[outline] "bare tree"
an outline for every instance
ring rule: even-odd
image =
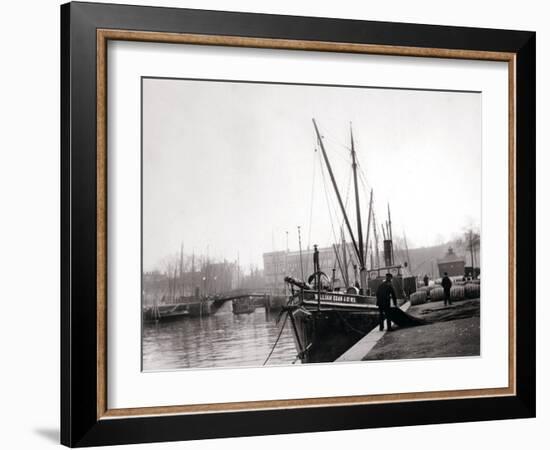
[[[463,251],[465,255],[469,256],[469,264],[472,268],[474,277],[475,277],[475,268],[479,266],[479,256],[481,238],[479,230],[477,227],[468,227],[464,229],[463,233],[460,237],[455,240],[455,246]]]

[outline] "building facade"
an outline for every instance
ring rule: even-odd
[[[458,257],[454,252],[453,248],[449,247],[446,255],[441,259],[437,261],[439,273],[440,278],[444,276],[445,272],[450,276],[464,276],[465,272],[465,261],[463,257]]]
[[[284,278],[287,276],[298,279],[307,281],[308,277],[313,273],[313,256],[314,252],[312,248],[302,250],[301,255],[299,251],[279,251],[263,253],[264,273],[266,286],[271,289],[284,289]],[[342,259],[339,265],[334,249],[330,247],[319,248],[319,261],[320,269],[331,280],[334,274],[335,286],[343,286],[345,277],[340,269],[341,264],[345,272],[345,270]],[[350,243],[346,245],[347,273],[350,284],[354,284],[359,278],[358,269],[354,269],[357,265],[353,247]],[[341,260],[343,252],[343,246],[340,244],[338,250]]]

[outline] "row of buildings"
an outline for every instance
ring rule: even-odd
[[[421,278],[427,275],[432,279],[441,278],[446,271],[450,277],[463,276],[477,278],[480,274],[479,264],[476,255],[472,256],[473,267],[465,261],[471,258],[465,253],[458,255],[452,247],[445,245],[418,249],[411,249],[407,252],[396,252],[393,258],[395,265],[402,265],[402,276],[417,276]],[[284,277],[289,276],[299,279],[306,279],[313,271],[313,249],[306,249],[301,252],[297,251],[279,251],[264,253],[263,257],[264,267],[263,274],[266,286],[271,289],[279,289],[283,287]],[[357,264],[352,246],[349,242],[346,246],[347,260],[347,275],[342,274],[340,267],[343,261],[338,262],[334,248],[330,247],[319,248],[319,259],[321,271],[325,273],[330,279],[334,278],[335,285],[342,285],[346,275],[351,285],[355,284],[359,278]],[[377,266],[373,264],[369,271],[369,278],[385,275],[372,268]],[[340,256],[343,252],[341,244],[338,249]],[[380,259],[384,259],[381,254]],[[381,265],[385,264],[381,260]]]
[[[163,299],[165,303],[172,303],[179,299],[192,297],[197,298],[211,297],[244,288],[255,289],[265,286],[262,270],[256,269],[252,270],[248,273],[244,274],[236,262],[222,261],[224,262],[211,262],[204,264],[196,270],[182,271],[175,269],[166,273],[158,271],[144,272],[142,278],[142,289],[144,304],[148,305]]]
[[[175,270],[169,274],[156,271],[143,273],[142,282],[143,298],[146,305],[163,298],[172,303],[175,299],[190,297],[199,298],[216,296],[238,289],[253,289],[272,292],[284,292],[284,278],[288,276],[306,280],[313,271],[313,249],[305,249],[301,251],[276,251],[263,253],[263,270],[255,269],[244,274],[236,261],[211,262],[203,264],[198,270],[184,271]],[[442,276],[445,271],[451,276],[468,276],[476,278],[479,276],[479,265],[472,255],[475,269],[466,263],[467,254],[456,254],[452,247],[437,246],[432,248],[412,249],[406,253],[398,251],[394,258],[396,265],[402,265],[401,272],[404,276],[414,275],[422,278],[425,274],[434,279]],[[359,275],[352,245],[348,242],[346,249],[347,272],[344,276],[340,268],[344,261],[338,262],[334,248],[330,247],[319,248],[319,260],[321,269],[336,286],[343,286],[346,277],[352,285],[359,281]],[[369,279],[385,275],[374,270],[369,270]],[[337,247],[341,259],[343,254],[343,243]]]

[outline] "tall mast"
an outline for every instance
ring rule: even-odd
[[[358,241],[359,251],[358,255],[359,265],[359,285],[361,290],[365,290],[367,286],[365,266],[366,265],[365,256],[365,250],[363,240],[363,236],[360,205],[358,184],[357,179],[357,163],[352,128],[350,123],[351,155],[352,153],[352,165],[354,181],[356,208],[357,229],[358,235]]]
[[[388,210],[388,238],[391,242],[391,263],[393,266],[394,262],[394,250],[393,237],[392,226],[390,208],[389,201],[387,206]]]
[[[373,191],[371,188],[370,197],[368,215],[367,231],[366,235],[365,248],[365,266],[368,253],[369,242],[370,234],[371,221],[372,211],[373,195]]]
[[[192,294],[194,297],[196,288],[195,283],[195,256],[194,251],[193,249],[192,257],[191,274]]]
[[[407,261],[409,268],[409,270],[412,274],[412,267],[409,253],[409,249],[408,246],[405,231],[404,233],[404,243],[407,257]]]
[[[334,188],[339,205],[343,214],[346,225],[356,253],[359,255],[359,249],[356,242],[345,208],[334,177],[330,163],[327,156],[321,136],[314,118],[312,120],[318,140],[323,156],[328,171]]]
[[[376,261],[377,267],[378,268],[380,268],[380,264],[379,245],[379,240],[375,214],[374,210],[372,211],[373,217],[373,228],[375,240]]]
[[[184,295],[184,290],[183,271],[183,243],[181,243],[180,252],[179,271],[179,282],[182,298]]]
[[[352,128],[350,123],[350,132],[351,148],[352,164],[354,183],[356,210],[358,245],[359,249],[358,256],[359,261],[360,269],[364,269],[364,257],[363,236],[362,227],[360,206],[358,185],[357,178],[357,169],[356,154],[354,144],[353,133]]]
[[[173,285],[172,283],[173,292],[172,297],[173,301],[175,301],[177,294],[177,284],[178,270],[177,263],[176,263],[174,268],[173,277]]]
[[[391,218],[390,207],[389,202],[387,206],[388,210],[388,225],[389,239],[392,240],[393,240],[392,233],[392,225]]]

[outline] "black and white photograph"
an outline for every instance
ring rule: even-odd
[[[403,450],[462,450],[480,448],[511,450],[547,441],[550,424],[550,327],[544,323],[550,312],[545,292],[550,264],[550,175],[550,86],[548,14],[544,2],[484,2],[465,0],[451,6],[434,0],[376,2],[340,1],[104,0],[76,1],[34,0],[4,3],[2,28],[2,176],[1,268],[4,317],[0,331],[3,361],[1,449],[93,448],[215,450],[335,450],[385,447]]]
[[[143,77],[141,81],[142,105],[142,371],[154,371],[432,358],[480,356],[480,312],[482,100],[481,92],[428,90],[366,86],[315,85],[248,81]]]

